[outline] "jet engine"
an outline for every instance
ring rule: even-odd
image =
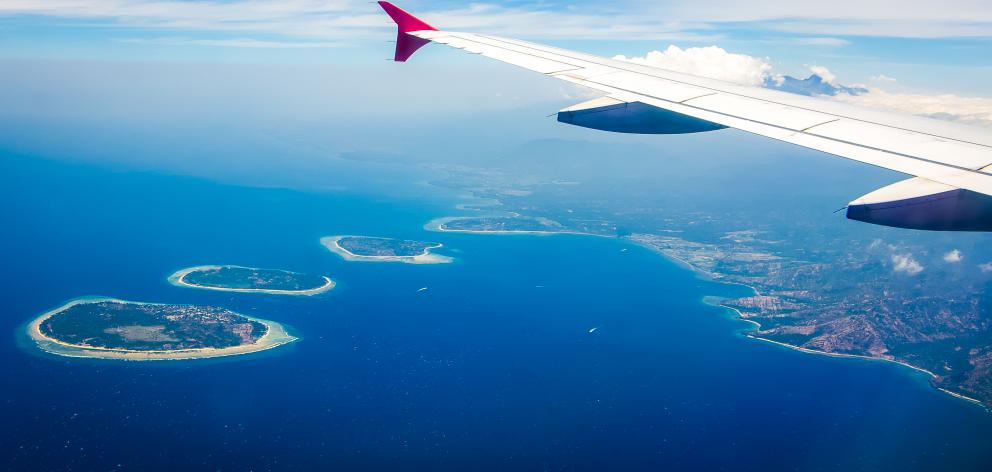
[[[588,128],[614,132],[644,134],[680,134],[710,131],[726,128],[725,126],[659,108],[640,102],[628,102],[607,96],[574,105],[558,112],[557,121]]]
[[[918,177],[914,177],[879,189],[852,201],[847,208],[847,218],[864,222],[901,228],[944,231],[992,231],[992,196],[950,186]]]

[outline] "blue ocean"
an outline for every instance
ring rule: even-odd
[[[895,364],[806,354],[741,336],[750,327],[724,310],[701,303],[704,295],[733,296],[745,289],[713,283],[649,250],[619,240],[579,236],[496,236],[426,232],[422,226],[432,218],[456,214],[457,195],[425,189],[418,198],[385,197],[381,194],[237,186],[189,177],[30,158],[5,158],[0,184],[3,260],[0,360],[4,385],[0,403],[0,468],[19,471],[478,470],[744,470],[791,471],[992,470],[992,416],[982,408],[934,390],[925,375]],[[60,358],[38,353],[21,333],[27,321],[71,298],[98,295],[138,301],[215,305],[284,324],[302,340],[268,352],[225,359],[144,363]],[[171,286],[165,278],[179,268],[204,264],[227,264],[286,269],[330,276],[340,283],[332,292],[314,298],[204,291]],[[320,236],[354,234],[439,241],[456,263],[433,265],[346,262],[321,247]]]

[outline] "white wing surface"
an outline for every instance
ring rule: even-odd
[[[875,111],[837,102],[756,87],[742,86],[653,67],[538,44],[486,35],[437,30],[387,2],[379,2],[399,26],[398,40],[405,35],[420,40],[405,52],[398,43],[396,60],[404,60],[423,44],[434,42],[534,71],[552,77],[601,91],[616,104],[643,104],[674,117],[733,128],[919,177],[912,180],[931,193],[916,195],[909,191],[909,197],[927,196],[964,189],[986,196],[992,195],[992,133],[984,129],[926,118]],[[617,132],[617,126],[595,126],[590,126]]]

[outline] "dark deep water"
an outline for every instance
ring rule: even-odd
[[[311,470],[315,469],[532,470],[610,469],[693,470],[992,470],[992,414],[930,388],[924,376],[895,365],[808,355],[743,338],[737,333],[747,325],[699,302],[705,294],[728,294],[738,289],[710,283],[644,249],[614,240],[574,236],[488,236],[427,233],[421,227],[429,219],[454,213],[454,201],[439,194],[420,201],[348,194],[325,194],[229,186],[183,177],[117,171],[49,161],[5,157],[0,184],[2,207],[2,331],[8,334],[0,345],[3,385],[0,401],[0,466],[10,470]],[[82,295],[103,295],[137,301],[214,304],[288,325],[303,340],[268,353],[225,360],[143,363],[53,358],[26,349],[18,332],[25,322],[47,309]],[[312,298],[200,291],[169,286],[165,278],[178,268],[202,264],[234,264],[295,270],[332,276],[340,285],[328,295]],[[457,263],[430,266],[344,262],[317,244],[321,235],[362,234],[441,241]]]

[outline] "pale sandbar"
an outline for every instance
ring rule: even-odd
[[[422,253],[411,256],[389,255],[362,255],[356,254],[346,249],[339,244],[340,239],[354,237],[358,238],[379,239],[389,239],[387,238],[375,238],[363,236],[341,235],[336,236],[330,236],[321,238],[320,242],[329,250],[339,255],[344,259],[350,261],[379,262],[398,262],[416,264],[440,264],[453,262],[454,258],[432,253],[432,250],[443,247],[443,244],[439,243],[425,247]]]
[[[265,334],[253,343],[221,348],[203,348],[168,350],[134,350],[89,346],[67,343],[46,335],[41,330],[41,324],[49,318],[75,305],[90,303],[110,302],[148,305],[149,303],[134,302],[104,297],[82,297],[70,301],[59,307],[44,313],[29,323],[27,327],[27,334],[41,350],[51,354],[68,357],[109,359],[135,361],[170,360],[185,360],[222,357],[247,354],[272,349],[295,341],[299,339],[289,334],[281,324],[268,320],[264,320],[237,313],[238,316],[263,324],[267,329]]]
[[[262,293],[271,294],[311,296],[326,292],[335,287],[336,283],[326,276],[322,276],[325,282],[323,285],[311,289],[297,290],[268,289],[258,288],[241,288],[223,287],[208,285],[202,285],[191,283],[185,280],[186,276],[194,272],[214,270],[225,268],[258,269],[254,268],[232,265],[204,265],[182,269],[174,273],[168,277],[168,281],[172,284],[177,286],[212,290],[247,293]]]

